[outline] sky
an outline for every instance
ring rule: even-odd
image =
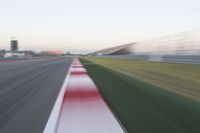
[[[19,40],[19,45],[20,49],[29,49],[38,51],[47,50],[59,50],[80,53],[86,53],[105,48],[142,40],[154,37],[164,36],[163,35],[195,29],[200,29],[200,7],[199,9],[200,1],[198,0],[0,0],[0,49],[9,49],[9,42],[12,36]]]

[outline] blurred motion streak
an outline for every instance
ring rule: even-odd
[[[67,87],[62,107],[60,118],[58,122],[58,128],[57,133],[66,133],[64,132],[77,133],[109,133],[113,132],[114,133],[123,133],[124,131],[120,125],[112,112],[104,101],[100,93],[96,87],[92,80],[87,74],[87,72],[83,67],[77,58],[72,64],[72,66],[70,70],[71,73],[69,78]]]

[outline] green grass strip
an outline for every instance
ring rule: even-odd
[[[112,108],[116,115],[120,120],[123,125],[129,133],[200,133],[200,104],[191,100],[176,94],[172,92],[154,85],[144,82],[127,75],[103,66],[96,64],[94,64],[86,60],[81,59],[87,70],[102,94],[108,105]]]
[[[200,65],[184,64],[167,63],[157,62],[138,61],[132,60],[113,59],[107,58],[86,57],[84,58],[95,63],[103,65],[119,71],[129,75],[140,80],[151,83],[174,92],[180,95],[182,95],[192,99],[200,102]]]

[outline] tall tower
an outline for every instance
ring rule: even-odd
[[[11,39],[11,44],[10,42],[11,46],[11,51],[14,52],[18,51],[18,40],[16,40],[13,36]]]

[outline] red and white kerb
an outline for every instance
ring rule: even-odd
[[[92,80],[88,75],[86,69],[83,67],[78,59],[75,59],[72,64],[71,68],[70,69],[70,73],[67,86],[62,105],[60,117],[58,121],[57,133],[124,133],[124,131],[118,122],[105,102],[102,97],[97,88]]]

